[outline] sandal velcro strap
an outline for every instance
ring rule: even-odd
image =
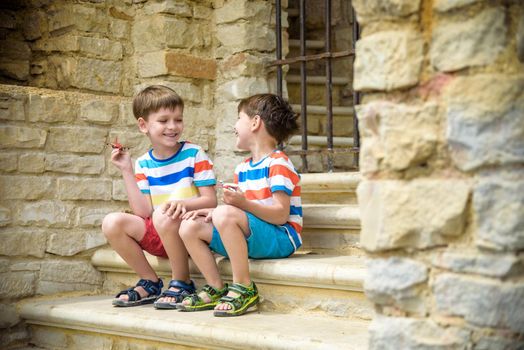
[[[121,291],[117,294],[112,302],[114,306],[135,306],[153,302],[160,293],[163,286],[163,282],[160,278],[156,283],[150,280],[140,279],[135,286]],[[135,288],[137,287],[141,287],[148,293],[146,296],[142,297]],[[122,300],[118,298],[123,295],[128,295],[128,300]]]
[[[179,290],[175,291],[167,289],[160,295],[159,299],[166,297],[175,298],[177,303],[182,301],[186,297],[194,293],[196,290],[193,280],[188,284],[183,281],[179,280],[171,280],[169,284],[169,288],[176,288]]]
[[[230,309],[226,310],[219,310],[215,309],[214,316],[224,317],[233,316],[238,316],[243,314],[248,311],[248,309],[256,305],[259,301],[258,291],[256,285],[252,282],[250,286],[248,287],[238,283],[235,283],[229,286],[229,291],[239,294],[235,296],[231,296],[225,295],[220,298],[220,304],[226,304],[230,306]]]
[[[177,307],[182,311],[194,311],[209,310],[214,308],[218,303],[220,298],[227,293],[228,289],[227,283],[222,289],[218,289],[206,284],[199,291],[192,294],[184,298],[183,302]],[[202,293],[206,293],[207,297],[209,298],[209,302],[204,301],[200,295]]]
[[[150,280],[140,279],[136,285],[136,287],[140,286],[141,287],[147,292],[149,296],[158,296],[160,293],[163,286],[163,282],[160,278],[158,282],[154,282]]]

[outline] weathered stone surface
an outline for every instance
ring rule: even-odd
[[[465,171],[469,171],[484,166],[507,164],[524,163],[524,119],[520,116],[524,115],[524,76],[494,75],[480,75],[471,77],[458,78],[451,84],[446,92],[448,105],[447,112],[447,138],[450,146],[452,158],[458,168]]]
[[[171,75],[194,78],[213,80],[216,78],[216,71],[217,69],[215,59],[207,59],[189,55],[172,52],[168,52],[166,55],[166,66],[169,74]]]
[[[30,41],[35,40],[41,37],[44,30],[47,25],[46,16],[43,11],[31,11],[27,16],[22,27],[22,31],[25,39]]]
[[[248,53],[242,52],[226,57],[218,63],[218,69],[222,77],[230,79],[239,77],[240,76],[256,76],[264,71],[268,58],[264,56],[260,56]]]
[[[12,219],[11,209],[1,206],[0,207],[0,227],[6,226],[11,223]]]
[[[0,60],[0,75],[16,80],[21,81],[27,81],[29,78],[30,70],[30,66],[29,61],[14,61],[16,60],[4,61]]]
[[[381,166],[399,171],[424,162],[435,152],[439,131],[439,121],[438,106],[433,103],[417,106],[378,101],[358,106],[357,113],[362,139],[361,172],[370,173],[378,170]]]
[[[501,337],[483,337],[476,341],[473,350],[508,350],[519,349],[524,348],[524,341],[506,337],[505,338],[503,334]]]
[[[73,70],[75,74],[72,83],[72,85],[79,88],[97,91],[115,93],[119,93],[122,77],[122,64],[118,62],[100,60],[84,58],[79,58],[76,63],[76,67]]]
[[[268,92],[268,82],[265,78],[246,77],[242,77],[237,79],[229,81],[226,83],[218,87],[217,91],[218,95],[217,97],[224,100],[229,101],[233,101],[248,97],[255,94]]]
[[[425,349],[438,350],[465,349],[470,339],[469,332],[456,327],[441,327],[433,321],[425,319],[420,320],[408,318],[377,316],[372,322],[369,328],[370,337],[369,344],[369,350],[394,350],[401,349],[406,350]]]
[[[111,188],[112,184],[111,180],[99,179],[84,179],[60,178],[58,181],[58,186],[59,198],[62,200],[111,200]]]
[[[52,254],[63,256],[72,256],[78,253],[86,251],[93,248],[105,245],[107,242],[103,234],[100,230],[99,230],[89,232],[83,231],[70,231],[56,232],[51,234],[47,243],[46,251]]]
[[[95,269],[89,261],[75,260],[77,261],[65,260],[47,260],[42,263],[42,266],[36,292],[39,294],[51,294],[59,292],[86,290],[91,291],[102,283],[103,279],[102,274]]]
[[[38,128],[14,126],[0,125],[0,148],[42,148],[45,144],[47,135],[47,131]]]
[[[11,327],[15,325],[21,321],[16,309],[16,306],[12,304],[1,303],[0,306],[0,329],[3,329]]]
[[[64,152],[92,153],[101,153],[105,146],[107,134],[107,130],[90,127],[55,127],[50,129],[49,138],[47,148],[49,151]],[[82,140],[82,142],[78,142],[78,140]]]
[[[138,73],[140,77],[145,78],[167,75],[168,71],[166,63],[166,51],[156,51],[142,54],[138,57],[137,62]]]
[[[2,53],[2,57],[8,58],[16,60],[28,60],[31,56],[31,50],[29,46],[26,42],[22,40],[18,40],[7,38],[2,38],[0,41],[0,52]]]
[[[275,33],[265,23],[246,23],[240,23],[220,25],[217,28],[216,37],[220,43],[221,46],[217,49],[217,57],[224,57],[236,53],[250,50],[265,51],[273,51],[275,47]]]
[[[462,316],[467,321],[479,326],[501,328],[508,328],[516,332],[524,332],[524,326],[524,286],[523,282],[501,282],[497,280],[475,278],[444,273],[435,278],[433,289],[437,310],[442,313],[448,315]]]
[[[147,2],[144,8],[144,14],[150,15],[159,13],[163,13],[175,15],[182,17],[191,17],[192,13],[191,8],[188,4],[182,1],[178,0],[166,0],[161,2]]]
[[[522,15],[521,14],[517,30],[516,38],[517,50],[517,55],[520,62],[524,62],[524,16]]]
[[[224,4],[224,6],[215,10],[215,19],[217,24],[229,23],[238,21],[239,20],[246,20],[254,18],[270,18],[272,8],[266,2],[258,1],[252,1],[248,2],[241,0],[233,0]]]
[[[405,17],[413,14],[417,14],[420,8],[420,0],[410,1],[412,0],[385,0],[387,1],[377,0],[368,1],[360,0],[355,0],[351,3],[354,6],[359,24],[364,25],[372,21],[397,19],[401,17]]]
[[[94,100],[83,103],[80,108],[80,118],[86,121],[96,124],[104,125],[108,125],[112,124],[116,119],[118,115],[118,104],[109,101],[99,100]]]
[[[12,199],[35,200],[53,196],[55,189],[55,184],[54,180],[48,177],[36,176],[25,176],[17,175],[15,176],[0,176],[0,198],[7,199]]]
[[[109,23],[110,32],[113,36],[114,38],[119,39],[124,39],[130,36],[130,24],[128,21],[119,19],[113,19],[112,17],[110,24]]]
[[[20,211],[16,213],[16,224],[24,226],[37,226],[52,227],[69,227],[72,221],[71,214],[70,215],[72,208],[58,201],[45,200],[47,201],[29,202],[24,205]]]
[[[64,96],[53,96],[38,94],[30,94],[28,98],[28,119],[32,122],[37,122],[41,121],[49,123],[60,122],[71,122],[76,118],[77,112],[77,108],[64,98]]]
[[[201,103],[203,100],[203,93],[201,88],[192,83],[182,82],[172,82],[164,80],[153,80],[146,83],[143,83],[135,86],[135,94],[139,92],[148,86],[153,84],[157,84],[166,86],[174,90],[178,94],[182,97],[185,102],[189,101],[197,103]],[[133,116],[133,121],[130,125],[136,125],[136,120]]]
[[[22,95],[12,94],[8,94],[0,93],[0,120],[4,120],[25,121],[25,116],[24,105],[26,98]]]
[[[436,11],[441,12],[445,12],[450,10],[455,9],[475,3],[481,1],[479,0],[436,0],[433,5],[433,7]]]
[[[425,248],[445,244],[447,237],[459,236],[463,233],[466,217],[466,206],[468,201],[471,185],[467,180],[443,180],[421,179],[420,180],[404,181],[387,180],[383,181],[361,181],[357,189],[362,225],[360,241],[364,249],[371,251],[379,251],[400,248]]]
[[[94,335],[82,333],[73,333],[67,338],[71,341],[67,344],[71,344],[74,349],[83,350],[97,349],[104,350],[110,350],[114,349],[122,343],[121,341],[111,338],[107,336],[100,336],[100,334],[94,334]],[[131,350],[136,350],[133,346],[129,346],[128,349]],[[119,344],[115,346],[114,343]]]
[[[66,334],[61,330],[55,328],[47,327],[44,328],[36,327],[31,330],[31,342],[37,346],[46,349],[60,349],[63,345],[68,343],[68,339]]]
[[[112,60],[118,60],[122,59],[123,54],[123,50],[122,46],[119,42],[110,40],[103,38],[82,37],[78,37],[78,48],[79,52],[88,56],[96,58]]]
[[[133,112],[132,103],[131,101],[127,101],[119,104],[119,120],[125,125],[129,126],[133,126],[137,125],[137,120],[134,116]]]
[[[29,153],[20,154],[18,165],[19,172],[32,173],[43,173],[45,170],[45,153],[40,153],[33,152]]]
[[[497,254],[480,252],[475,250],[453,250],[440,253],[433,257],[432,264],[438,267],[459,273],[467,273],[483,275],[493,277],[505,277],[519,274],[524,271],[524,259],[520,258],[512,254]]]
[[[100,228],[102,223],[103,218],[109,213],[115,209],[103,207],[97,207],[93,208],[89,207],[81,207],[78,208],[76,224],[80,227],[85,228],[91,228],[95,227]],[[113,182],[113,187],[115,187],[114,184]]]
[[[112,198],[113,200],[122,201],[127,201],[128,199],[127,193],[125,187],[124,181],[122,180],[114,180],[113,183],[113,187]]]
[[[353,84],[354,90],[384,90],[388,91],[400,88],[404,88],[416,85],[419,81],[419,74],[421,70],[423,58],[423,42],[422,38],[418,32],[411,30],[404,30],[402,31],[388,31],[380,32],[361,38],[356,44],[356,57],[354,67],[355,80]]]
[[[18,167],[17,162],[18,164],[18,158],[16,153],[11,153],[1,152],[0,155],[0,168],[5,172],[11,172],[16,171]]]
[[[433,66],[440,71],[453,71],[467,67],[487,65],[495,61],[506,45],[507,29],[505,18],[505,10],[501,7],[496,8],[488,8],[477,15],[469,19],[463,19],[452,22],[444,22],[435,27],[431,44],[430,55],[430,59]]]
[[[0,298],[20,298],[35,295],[35,290],[36,274],[33,272],[10,272],[8,273],[0,273]]]
[[[428,280],[428,268],[423,264],[414,260],[402,258],[394,257],[386,259],[374,259],[369,261],[367,267],[368,268],[364,285],[366,295],[373,303],[388,305],[395,305],[407,311],[423,313],[426,311],[417,289],[420,285]]]
[[[520,250],[524,248],[524,171],[522,169],[512,171],[495,173],[484,176],[481,175],[474,189],[473,198],[473,205],[477,227],[476,237],[478,245],[486,245],[491,248],[510,250]]]

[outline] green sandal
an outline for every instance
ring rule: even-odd
[[[214,308],[218,303],[220,298],[227,294],[228,290],[228,286],[227,284],[221,289],[217,289],[206,284],[198,291],[184,298],[182,302],[185,301],[189,301],[189,304],[185,304],[181,303],[177,304],[177,308],[181,311],[197,311],[210,310]],[[210,302],[206,302],[198,295],[202,292],[205,292],[210,300]]]
[[[239,295],[234,297],[228,296],[224,296],[220,299],[219,304],[226,304],[232,308],[228,310],[214,310],[214,316],[221,317],[239,316],[247,312],[249,308],[255,306],[259,301],[259,297],[257,287],[253,281],[249,287],[247,287],[239,283],[235,283],[229,286],[229,291],[233,291]]]

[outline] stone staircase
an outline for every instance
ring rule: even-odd
[[[367,349],[367,326],[373,315],[372,307],[363,294],[363,282],[366,273],[364,257],[358,246],[359,216],[354,191],[359,180],[359,173],[337,173],[333,174],[305,174],[302,178],[304,209],[304,246],[292,257],[284,259],[250,261],[251,276],[259,287],[262,299],[258,309],[241,317],[226,319],[216,318],[209,312],[186,313],[156,310],[150,305],[132,308],[113,308],[110,302],[114,292],[135,282],[137,277],[110,248],[99,249],[92,257],[92,264],[105,275],[104,289],[95,295],[62,295],[25,300],[19,304],[21,315],[31,328],[31,343],[45,349],[259,349]],[[149,256],[149,260],[161,276],[169,281],[169,268],[167,260]],[[217,258],[221,273],[227,280],[231,278],[231,268],[227,259]],[[203,281],[196,268],[192,267],[192,277],[199,286]]]

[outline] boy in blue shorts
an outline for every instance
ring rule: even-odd
[[[260,94],[242,100],[238,107],[238,119],[235,125],[236,145],[239,149],[250,151],[251,156],[236,167],[234,175],[234,185],[226,185],[223,192],[223,200],[225,204],[214,209],[201,209],[184,214],[180,230],[180,235],[189,253],[208,283],[203,288],[183,300],[177,307],[183,311],[194,311],[214,309],[214,316],[236,316],[244,314],[249,308],[256,305],[259,300],[257,288],[250,278],[248,259],[285,258],[294,253],[301,245],[302,215],[299,180],[299,176],[290,159],[276,147],[298,129],[297,116],[286,101],[280,97],[272,94]],[[212,251],[228,257],[232,267],[233,283],[228,286],[222,282]]]
[[[133,214],[123,213],[112,213],[103,218],[102,229],[110,245],[141,278],[136,286],[119,292],[113,301],[114,306],[134,306],[154,302],[157,308],[171,309],[186,296],[194,293],[195,287],[189,276],[188,253],[179,235],[179,228],[183,215],[188,211],[216,206],[215,181],[212,162],[199,146],[179,140],[183,129],[183,100],[170,88],[158,85],[152,85],[140,92],[133,100],[133,112],[138,124],[139,130],[149,138],[152,146],[150,150],[136,160],[134,172],[129,153],[124,148],[115,147],[111,154],[111,161],[122,173],[129,203]],[[145,258],[144,250],[156,256],[168,257],[173,274],[168,289],[161,294],[163,283]]]

